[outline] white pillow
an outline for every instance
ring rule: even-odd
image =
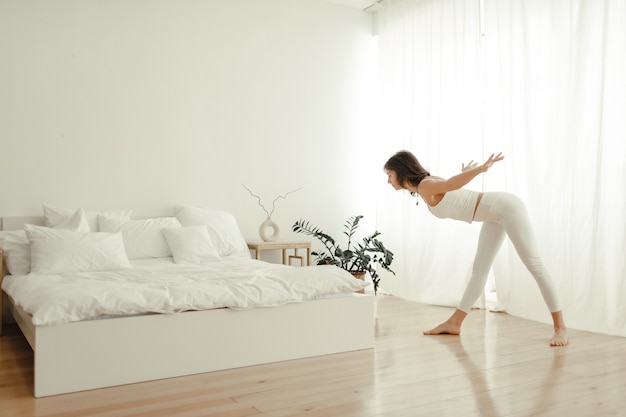
[[[168,257],[172,256],[171,250],[163,233],[163,229],[168,228],[181,228],[180,222],[174,217],[153,218],[140,220],[122,220],[103,216],[99,216],[99,227],[102,232],[122,232],[127,255],[129,259],[155,258]]]
[[[164,234],[172,252],[175,263],[180,264],[190,263],[195,264],[215,261],[219,261],[220,257],[216,249],[212,244],[207,227],[201,225],[199,226],[190,226],[178,228],[173,228],[163,229]]]
[[[206,225],[212,242],[220,256],[237,256],[250,258],[250,251],[233,215],[229,213],[196,207],[187,206],[180,208],[175,215],[183,226],[189,226]]]
[[[63,273],[114,270],[127,267],[129,262],[125,252],[123,238],[121,233],[85,233],[54,229],[40,226],[26,225],[25,229],[30,243],[31,253],[31,274],[59,274]]]
[[[91,231],[83,208],[79,209],[73,214],[59,223],[51,227],[57,229],[74,231],[83,233],[87,233]]]
[[[10,231],[0,231],[0,247],[4,253],[4,261],[8,273],[12,275],[27,275],[30,271],[30,248],[28,239],[24,230],[14,230]]]
[[[31,265],[31,250],[29,241],[24,230],[15,230],[13,231],[4,231],[0,232],[0,247],[3,251],[8,273],[12,275],[25,275],[30,273]],[[64,219],[65,220],[54,227],[56,229],[60,229],[81,232],[89,232],[89,227],[83,210],[79,209],[72,215]]]
[[[43,204],[43,210],[45,221],[44,226],[53,227],[61,223],[74,214],[77,209],[72,209],[56,207],[47,204]],[[91,231],[95,232],[99,231],[98,226],[98,216],[103,215],[112,218],[124,219],[127,220],[131,218],[132,210],[118,210],[114,211],[85,211],[87,222]]]

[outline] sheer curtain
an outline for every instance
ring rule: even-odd
[[[385,158],[400,149],[410,149],[432,173],[447,177],[459,172],[461,163],[472,159],[482,161],[490,152],[505,152],[505,160],[467,186],[479,190],[505,190],[519,195],[527,204],[542,255],[559,288],[567,324],[574,328],[626,336],[626,88],[626,3],[622,0],[573,0],[569,1],[513,0],[385,0],[379,13],[379,39],[381,114],[381,153]],[[402,297],[428,303],[456,306],[468,279],[480,225],[433,218],[422,201],[418,207],[411,196],[381,187],[378,194],[378,224],[397,253],[394,264],[397,275],[381,281],[382,289]],[[515,315],[549,323],[548,311],[531,276],[506,240],[492,270],[500,308]]]

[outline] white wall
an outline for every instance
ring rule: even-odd
[[[278,202],[273,218],[281,225],[281,238],[295,238],[289,227],[302,216],[325,228],[340,230],[346,216],[361,213],[374,222],[373,200],[359,193],[358,173],[382,172],[383,159],[374,166],[361,165],[353,156],[365,155],[372,140],[370,107],[371,68],[375,63],[371,16],[359,10],[318,0],[68,0],[45,1],[0,0],[0,179],[0,216],[41,215],[41,203],[91,209],[132,208],[143,214],[170,214],[173,205],[192,204],[223,209],[234,213],[246,238],[258,238],[257,227],[266,218],[263,211],[243,188],[242,182],[262,197],[269,208],[272,198],[299,187],[303,189]]]

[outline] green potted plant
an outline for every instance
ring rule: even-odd
[[[368,272],[372,279],[376,295],[380,278],[376,266],[379,266],[395,275],[394,271],[390,269],[394,254],[386,248],[378,238],[381,233],[377,231],[365,237],[358,243],[353,242],[353,238],[363,216],[358,214],[347,219],[344,225],[347,242],[346,249],[343,249],[335,239],[315,226],[311,225],[309,221],[299,220],[293,224],[292,228],[294,232],[312,236],[319,240],[325,249],[321,251],[312,251],[311,253],[316,256],[318,265],[326,264],[335,265],[351,273],[356,277],[363,279],[364,275]]]

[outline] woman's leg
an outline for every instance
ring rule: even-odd
[[[567,335],[556,286],[540,257],[531,223],[525,206],[521,200],[515,196],[506,193],[506,203],[508,207],[507,214],[501,218],[501,222],[522,261],[536,281],[553,319],[555,334],[551,342],[551,346],[565,346],[568,342]]]
[[[522,201],[514,195],[507,194],[506,197],[508,207],[507,214],[501,218],[501,223],[514,246],[520,258],[537,283],[544,299],[551,313],[556,312],[561,310],[558,299],[556,287],[541,259],[537,246],[532,225],[528,216],[526,208]]]
[[[472,270],[472,274],[458,308],[447,321],[432,329],[424,332],[426,335],[449,334],[460,334],[460,329],[463,321],[474,304],[483,292],[489,272],[504,239],[505,231],[503,227],[496,223],[483,223],[479,237],[477,250]]]
[[[469,281],[464,294],[458,308],[460,310],[468,313],[479,297],[483,294],[488,275],[497,254],[503,242],[505,235],[505,230],[500,224],[494,223],[483,223],[479,237],[477,249],[473,265],[471,277]]]

